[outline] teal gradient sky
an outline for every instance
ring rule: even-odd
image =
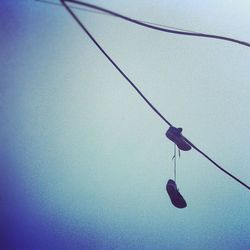
[[[188,208],[181,210],[173,207],[165,190],[166,181],[173,176],[173,145],[164,135],[168,128],[147,106],[85,35],[64,8],[45,4],[30,0],[1,0],[0,5],[0,114],[0,165],[1,169],[0,190],[0,224],[2,249],[24,250],[33,249],[192,249],[248,249],[250,245],[250,192],[221,172],[195,151],[183,152],[177,163],[177,183],[188,204]],[[249,185],[250,181],[250,97],[250,49],[233,43],[201,38],[179,36],[145,29],[112,17],[75,11],[81,20],[101,45],[161,112],[176,126],[185,128],[183,134],[224,167]],[[109,1],[99,0],[92,3],[135,18],[196,31],[227,36],[250,42],[250,4],[248,0],[224,1],[153,1],[145,0]]]

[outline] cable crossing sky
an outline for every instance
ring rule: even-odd
[[[250,47],[250,43],[236,39],[223,36],[209,34],[193,32],[180,31],[171,29],[167,29],[162,27],[157,26],[146,23],[120,14],[101,7],[84,2],[79,1],[75,0],[65,0],[63,1],[61,0],[62,3],[67,2],[68,2],[81,5],[87,7],[104,12],[110,14],[110,15],[118,17],[130,22],[152,29],[158,30],[164,32],[172,33],[182,35],[193,36],[209,38],[222,40],[229,41],[235,43],[237,43],[244,46]]]
[[[68,2],[89,8],[91,9],[85,9],[78,7],[70,6],[70,9],[74,8],[75,9],[87,11],[102,14],[107,14],[115,17],[120,18],[133,23],[143,26],[147,28],[154,29],[163,32],[171,33],[179,35],[192,36],[208,38],[222,40],[231,42],[239,44],[245,46],[250,47],[250,43],[245,41],[242,41],[237,39],[224,36],[208,34],[177,28],[155,23],[138,20],[118,13],[101,7],[99,6],[80,1],[74,0],[65,0],[63,1],[59,0],[63,3],[61,4],[64,5],[63,2]],[[34,0],[37,1],[47,3],[55,5],[61,5],[47,0]]]
[[[139,89],[129,78],[114,61],[105,51],[81,22],[79,19],[71,9],[66,3],[67,2],[83,6],[107,13],[114,16],[118,17],[145,27],[161,31],[166,32],[182,35],[186,35],[203,37],[223,40],[232,42],[237,43],[244,46],[250,47],[249,43],[235,39],[221,36],[190,32],[184,31],[172,30],[157,26],[141,21],[136,20],[122,15],[95,5],[90,4],[83,2],[72,0],[60,0],[62,4],[68,12],[81,28],[98,48],[109,61],[126,80],[151,108],[163,121],[171,127],[173,126],[154,106],[144,95]],[[249,190],[250,190],[250,186],[249,186],[226,170],[213,160],[206,154],[191,142],[191,141],[184,137],[187,143],[194,148],[194,149],[208,160],[215,166],[227,175]],[[39,0],[37,1],[44,2],[50,3],[47,1]]]
[[[74,5],[70,6],[69,5],[70,9],[73,9],[87,12],[104,15],[113,17],[117,17],[117,18],[119,17],[115,16],[112,14],[99,10],[95,9],[91,9],[87,7],[81,7],[73,6]],[[185,29],[178,28],[171,26],[156,23],[143,20],[133,19],[142,23],[149,24],[158,27],[164,27],[173,30],[185,31],[186,32],[195,33],[199,34],[199,32],[197,32]],[[35,1],[52,5],[60,7],[64,7],[62,4],[53,2],[48,0],[35,0]]]

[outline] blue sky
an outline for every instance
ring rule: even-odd
[[[250,244],[250,202],[249,191],[219,171],[194,150],[182,153],[177,163],[177,183],[188,204],[186,209],[180,210],[173,207],[165,191],[165,185],[168,179],[173,177],[173,145],[164,135],[168,128],[147,106],[91,42],[62,7],[48,5],[29,0],[3,0],[0,4],[0,59],[1,83],[0,87],[1,137],[1,191],[0,195],[2,243],[6,249],[247,249]],[[76,11],[77,15],[103,47],[162,113],[176,126],[185,128],[183,134],[219,163],[246,183],[250,183],[249,156],[250,138],[249,98],[250,88],[250,50],[246,47],[227,42],[200,38],[178,36],[145,29],[111,17]],[[248,1],[162,1],[100,1],[93,3],[135,18],[191,30],[233,37],[250,42],[250,5]]]

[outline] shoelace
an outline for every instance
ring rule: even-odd
[[[176,144],[174,144],[174,154],[172,158],[172,159],[174,162],[174,178],[175,184],[177,179],[176,175],[177,177],[176,171],[177,167],[176,160]],[[179,159],[181,155],[180,154],[180,150],[178,147],[178,153]]]

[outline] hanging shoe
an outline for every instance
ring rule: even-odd
[[[185,208],[187,206],[186,202],[182,196],[179,192],[177,188],[176,183],[171,179],[169,180],[168,181],[166,187],[167,192],[173,205],[178,208]]]
[[[171,126],[167,131],[166,133],[166,137],[172,141],[177,145],[180,150],[187,151],[191,150],[191,146],[189,145],[185,139],[185,137],[181,134],[182,130],[182,128],[176,128]]]

